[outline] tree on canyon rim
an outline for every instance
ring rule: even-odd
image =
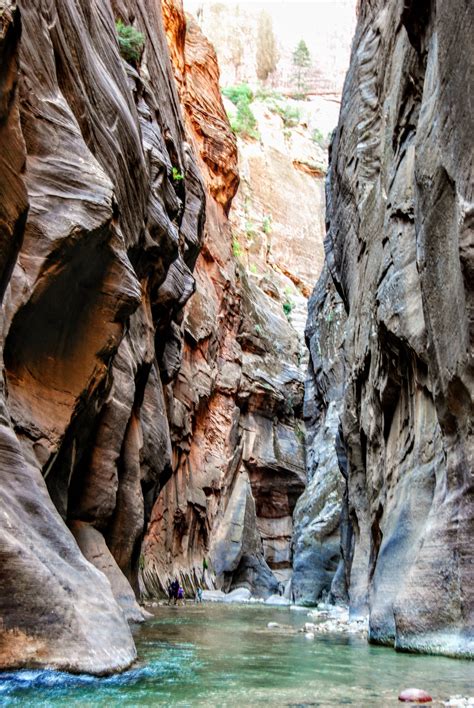
[[[309,50],[303,39],[301,39],[293,53],[292,58],[293,65],[295,68],[295,72],[294,76],[296,83],[298,94],[304,94],[307,89],[305,82],[307,71],[311,65],[311,58]]]
[[[257,35],[256,58],[256,71],[258,79],[262,81],[266,81],[269,75],[274,72],[279,58],[275,36],[273,30],[272,20],[268,12],[262,10],[259,15],[258,20]]]

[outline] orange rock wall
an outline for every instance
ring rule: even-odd
[[[220,96],[218,66],[214,50],[191,18],[184,20],[178,0],[163,2],[163,15],[176,77],[186,117],[187,137],[198,154],[208,193],[204,247],[196,265],[196,292],[187,309],[184,323],[185,341],[182,364],[177,379],[168,390],[173,452],[173,474],[155,505],[144,545],[143,588],[150,595],[164,590],[170,578],[178,575],[190,593],[198,584],[230,588],[235,578],[255,591],[269,595],[279,584],[267,565],[290,570],[291,514],[297,497],[304,487],[303,451],[293,429],[300,411],[286,410],[282,404],[286,393],[294,389],[295,408],[301,407],[302,385],[298,372],[296,338],[282,312],[262,291],[251,285],[232,253],[232,234],[227,214],[238,185],[237,149]],[[264,438],[271,446],[280,436],[279,424],[287,424],[297,460],[294,467],[263,453],[255,460],[255,436]],[[287,381],[279,386],[272,383],[282,366],[272,338],[282,329],[286,352],[293,365]],[[274,520],[280,524],[276,535],[284,547],[284,558],[275,560],[271,542]],[[258,365],[264,369],[269,390],[266,399],[261,401],[262,382],[256,374]],[[265,496],[282,495],[277,507],[259,501],[262,484]],[[233,526],[232,513],[246,517],[246,528]],[[267,307],[275,313],[260,320],[256,309]],[[228,553],[232,534],[239,550],[233,555]],[[203,564],[210,567],[204,575]]]

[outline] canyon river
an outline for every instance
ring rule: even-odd
[[[41,670],[29,670],[0,674],[0,706],[47,706],[249,706],[253,705],[284,706],[397,706],[399,691],[414,686],[430,691],[435,705],[453,695],[468,695],[472,690],[473,662],[433,656],[396,653],[392,649],[372,646],[360,637],[344,635],[317,635],[312,641],[298,631],[308,619],[305,611],[257,606],[215,605],[202,604],[183,607],[158,607],[153,610],[155,617],[136,629],[135,636],[139,657],[137,664],[125,673],[103,678]],[[281,627],[268,629],[268,622],[277,622]]]

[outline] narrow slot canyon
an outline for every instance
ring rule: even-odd
[[[465,0],[346,0],[282,3],[151,0],[0,0],[0,353],[0,703],[96,705],[322,705],[390,706],[406,700],[449,706],[471,706],[474,645],[472,374],[473,211],[472,90],[474,7]]]

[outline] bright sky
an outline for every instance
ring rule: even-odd
[[[251,6],[256,9],[265,8],[272,17],[276,34],[288,46],[296,45],[299,40],[304,39],[310,47],[317,37],[323,35],[332,30],[349,26],[353,28],[355,24],[355,0],[213,0],[184,0],[184,9],[194,14],[200,5],[221,4],[232,6],[239,5]]]

